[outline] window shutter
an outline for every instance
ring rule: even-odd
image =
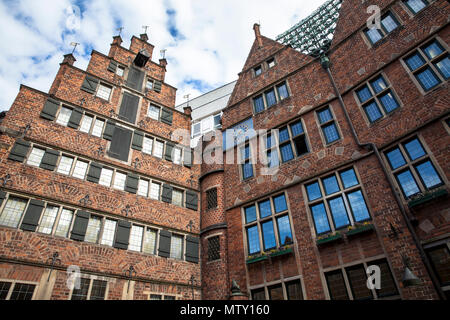
[[[186,207],[193,210],[197,211],[198,209],[198,194],[195,192],[188,190],[186,192]]]
[[[23,162],[28,153],[29,149],[31,145],[30,143],[24,140],[18,139],[15,143],[8,157],[8,159],[16,161]]]
[[[59,101],[56,100],[51,98],[48,98],[44,105],[44,107],[40,114],[40,117],[52,121],[55,119],[57,111],[58,111],[60,105]]]
[[[132,134],[132,131],[119,127],[115,127],[108,154],[112,157],[116,158],[116,159],[124,161],[128,161],[128,157],[130,150]]]
[[[165,158],[168,161],[173,161],[172,155],[175,144],[171,143],[167,142],[169,143],[166,143]]]
[[[165,184],[163,185],[162,196],[162,201],[167,203],[171,203],[172,201],[172,193],[173,189],[172,186],[168,185],[169,184]]]
[[[162,109],[161,117],[161,121],[164,123],[169,124],[167,125],[172,125],[173,117],[173,111],[169,109],[165,108]]]
[[[184,151],[184,157],[183,162],[184,166],[191,168],[192,167],[193,159],[193,153],[192,149],[188,148],[185,148]]]
[[[131,227],[131,223],[126,221],[121,220],[119,221],[118,221],[115,239],[113,245],[115,248],[127,250],[128,248],[130,233]]]
[[[6,192],[2,191],[0,191],[0,206],[2,205],[4,200],[6,197]]]
[[[42,159],[40,166],[40,168],[47,170],[53,171],[55,169],[60,153],[61,152],[57,151],[51,149],[47,149]]]
[[[107,69],[109,71],[115,73],[117,69],[118,63],[115,61],[111,60],[109,65]]]
[[[154,81],[154,85],[153,87],[154,91],[159,92],[157,93],[161,92],[162,86],[162,82],[156,80]]]
[[[196,263],[200,262],[199,261],[199,239],[198,237],[186,236],[186,261]]]
[[[94,183],[98,183],[101,175],[101,173],[103,166],[97,163],[93,162],[90,165],[90,166],[87,177],[87,181],[93,182]]]
[[[113,121],[107,120],[105,129],[103,134],[103,138],[107,140],[111,141],[112,137],[114,132],[115,126],[116,123]]]
[[[75,129],[78,129],[81,119],[83,115],[83,111],[80,109],[74,109],[69,120],[68,127]]]
[[[133,137],[132,146],[131,148],[136,150],[141,151],[143,146],[143,143],[144,133],[140,131],[135,131]]]
[[[141,71],[135,68],[130,68],[128,75],[127,84],[127,86],[134,89],[138,91],[141,91],[142,89],[142,85],[144,77],[144,72]]]
[[[159,256],[168,258],[170,256],[171,236],[171,232],[169,232],[165,230],[160,230],[159,247]]]
[[[91,76],[87,75],[86,75],[85,79],[81,87],[81,89],[87,92],[92,94],[95,93],[99,80]]]
[[[76,215],[71,234],[71,239],[80,241],[84,241],[85,236],[90,216],[91,215],[87,212],[83,211],[77,211]]]
[[[137,175],[130,173],[127,176],[126,180],[126,184],[125,189],[126,191],[131,193],[136,194],[138,189],[138,184],[139,178]]]
[[[124,92],[122,101],[121,106],[119,112],[119,118],[123,120],[127,121],[131,123],[135,123],[136,119],[139,102],[139,97],[135,95],[130,94],[126,92]]]
[[[32,232],[36,231],[39,222],[44,206],[44,202],[39,200],[32,199],[29,204],[27,210],[25,214],[20,228],[23,230],[28,231],[32,231]]]

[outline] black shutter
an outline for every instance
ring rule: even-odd
[[[188,148],[185,148],[184,151],[184,155],[183,162],[184,166],[191,168],[193,163],[193,153],[192,149]]]
[[[194,191],[187,190],[186,193],[186,207],[193,210],[197,211],[198,209],[198,196],[197,192],[192,192]]]
[[[168,185],[169,184],[164,184],[163,187],[162,194],[162,198],[161,196],[162,201],[168,203],[172,203],[172,194],[173,190],[172,186]]]
[[[115,248],[127,250],[128,249],[129,239],[130,235],[131,223],[126,221],[121,220],[119,221],[118,221],[115,239],[113,245]]]
[[[3,202],[6,197],[6,192],[2,191],[0,191],[0,206],[1,206]]]
[[[32,232],[36,231],[42,212],[44,208],[44,202],[38,200],[32,199],[29,204],[27,210],[25,214],[20,228],[23,230],[28,231],[32,231]]]
[[[132,135],[132,131],[119,127],[115,127],[108,154],[112,157],[124,161],[128,161],[128,157],[130,150],[131,141]]]
[[[42,159],[40,166],[40,168],[47,170],[53,171],[55,169],[60,153],[61,152],[57,151],[51,149],[47,149]]]
[[[99,80],[91,76],[87,75],[86,75],[85,79],[81,87],[81,89],[87,92],[92,94],[95,93]]]
[[[55,119],[57,111],[58,111],[60,105],[59,101],[55,100],[49,97],[45,103],[44,107],[40,114],[40,117],[52,121]]]
[[[127,86],[134,89],[138,91],[141,91],[142,89],[142,85],[144,77],[144,72],[132,67],[129,71],[128,76],[127,82]]]
[[[154,83],[153,87],[154,91],[159,92],[157,93],[161,92],[162,86],[162,82],[155,80]]]
[[[87,181],[93,182],[94,183],[98,183],[101,175],[101,173],[103,166],[97,163],[93,162],[90,165],[90,166],[87,177]]]
[[[172,125],[173,117],[173,111],[169,109],[165,108],[162,109],[161,117],[161,121],[164,123],[169,124],[167,125]]]
[[[198,237],[186,236],[186,261],[196,263],[200,262],[199,261],[199,239]]]
[[[131,148],[136,150],[141,151],[143,146],[143,143],[144,133],[140,131],[135,131],[133,137],[132,145]]]
[[[105,129],[103,134],[103,138],[107,140],[111,141],[112,137],[114,132],[115,126],[116,123],[113,121],[107,120]]]
[[[167,142],[169,143],[166,143],[165,158],[168,161],[173,161],[173,157],[172,156],[173,150],[175,146],[175,144],[171,143]]]
[[[31,145],[30,143],[24,140],[18,139],[15,143],[8,157],[8,159],[16,161],[23,162],[28,153],[29,149]]]
[[[88,212],[82,211],[77,211],[76,215],[71,234],[71,239],[80,241],[84,241],[85,236],[87,228],[89,221],[90,215]]]
[[[159,256],[168,258],[169,257],[170,257],[171,237],[171,232],[169,232],[165,230],[160,230],[159,239]]]
[[[125,189],[128,192],[135,194],[137,193],[138,187],[139,176],[138,176],[134,174],[130,173],[127,175]]]
[[[123,120],[127,121],[131,123],[135,123],[136,119],[139,102],[139,97],[135,95],[130,94],[126,92],[124,92],[121,105],[119,112],[119,118]]]
[[[109,71],[115,73],[117,69],[118,63],[115,61],[110,61],[110,63],[107,69]]]
[[[74,109],[72,112],[71,116],[68,123],[68,127],[75,129],[78,129],[81,119],[83,115],[83,111],[80,109]]]

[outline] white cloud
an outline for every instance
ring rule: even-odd
[[[81,43],[76,52],[76,66],[86,68],[92,48],[107,54],[113,35],[117,34],[116,28],[123,26],[122,38],[125,40],[123,45],[128,47],[130,38],[143,32],[142,25],[149,25],[150,42],[155,46],[153,60],[158,62],[160,49],[167,49],[166,56],[169,62],[166,82],[178,88],[177,104],[184,102],[183,96],[189,92],[192,98],[201,94],[206,90],[214,88],[237,79],[237,75],[241,70],[254,39],[252,27],[255,22],[260,22],[262,34],[273,39],[316,9],[324,0],[301,1],[279,0],[275,2],[267,0],[234,0],[222,1],[200,0],[154,0],[150,1],[134,0],[98,0],[86,1],[62,0],[58,1],[46,0],[24,0],[18,1],[0,0],[0,29],[2,33],[0,44],[0,85],[4,94],[0,97],[0,111],[9,109],[22,83],[47,92],[56,74],[63,55],[71,51],[69,43],[73,41]],[[81,16],[75,30],[71,30],[74,20],[70,20],[71,5],[81,8]],[[179,35],[174,38],[169,31],[169,22],[172,27],[176,27]],[[166,10],[174,10],[174,15],[169,16]]]

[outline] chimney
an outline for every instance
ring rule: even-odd
[[[259,47],[262,47],[263,46],[262,41],[260,30],[260,26],[259,24],[255,23],[253,27],[255,33],[255,37],[258,42]]]
[[[168,64],[166,59],[164,58],[160,59],[159,58],[159,62],[162,67],[164,67],[165,70],[167,65]]]
[[[113,41],[112,45],[116,45],[120,46],[121,45],[123,41],[120,35],[115,36],[113,37]]]
[[[147,34],[145,32],[144,34],[140,34],[140,39],[146,42],[150,39],[149,38]]]
[[[61,64],[67,64],[73,66],[73,65],[76,60],[72,53],[64,55],[64,58]]]
[[[189,116],[191,120],[192,118],[192,109],[188,104],[187,106],[183,108],[185,114]]]

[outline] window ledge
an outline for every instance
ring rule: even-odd
[[[440,189],[438,190],[418,195],[415,199],[409,201],[408,203],[408,207],[411,208],[424,204],[438,198],[445,197],[449,194],[448,193],[447,189]]]
[[[337,234],[326,236],[325,238],[317,239],[316,242],[317,246],[319,246],[330,243],[339,241],[343,239],[343,237],[341,233],[335,233]]]
[[[262,261],[268,260],[268,256],[264,255],[262,255],[252,258],[248,258],[246,261],[246,263],[247,265],[255,263]]]
[[[359,234],[372,232],[374,229],[374,225],[372,224],[367,224],[365,225],[357,226],[357,227],[346,232],[346,236],[349,237]]]

